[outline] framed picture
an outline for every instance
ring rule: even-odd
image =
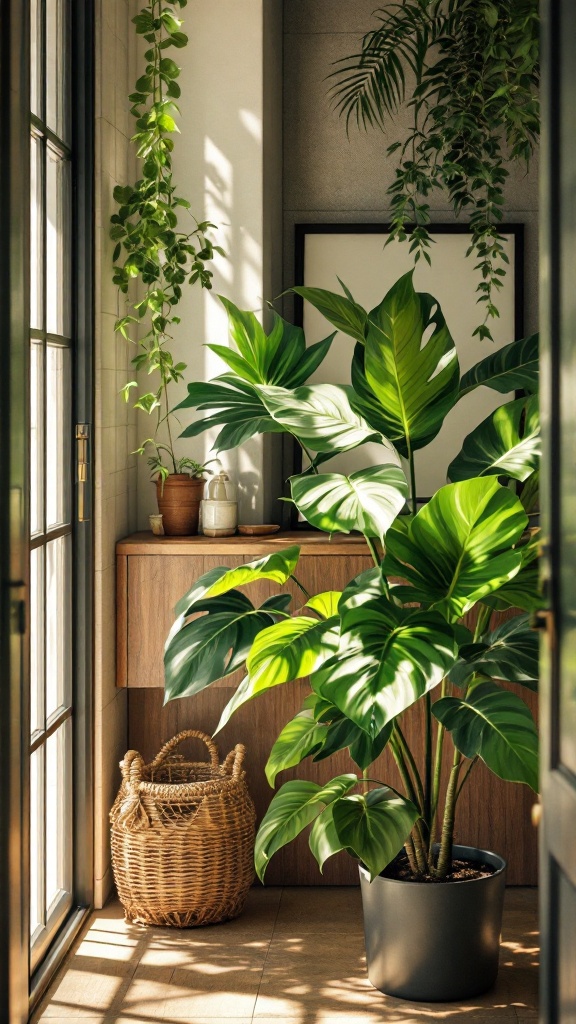
[[[465,255],[470,241],[469,229],[463,225],[436,224],[428,226],[433,242],[430,250],[432,266],[422,259],[416,264],[414,282],[417,290],[429,292],[438,300],[457,349],[462,373],[495,349],[523,336],[523,224],[508,224],[499,227],[509,264],[497,301],[500,317],[490,322],[494,342],[473,337],[473,331],[483,318],[483,306],[478,304],[476,260]],[[341,291],[338,278],[344,282],[360,305],[369,310],[378,304],[392,285],[415,264],[407,243],[394,242],[386,246],[387,226],[380,224],[296,224],[295,284]],[[446,481],[446,468],[459,451],[465,436],[503,401],[503,396],[486,388],[479,388],[449,413],[437,438],[415,457],[418,500],[425,501]],[[349,384],[354,341],[338,332],[327,356],[311,382]],[[375,444],[368,444],[332,459],[326,470],[346,472],[383,461],[383,448]],[[331,333],[332,328],[313,307],[295,296],[295,322],[304,328],[309,345]],[[285,477],[302,470],[301,452],[290,445],[285,454]]]

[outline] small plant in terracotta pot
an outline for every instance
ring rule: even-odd
[[[198,531],[200,503],[204,494],[205,479],[203,474],[213,472],[207,468],[210,463],[201,464],[188,457],[176,458],[172,447],[157,442],[152,438],[148,438],[138,450],[138,454],[143,454],[148,446],[154,450],[147,460],[156,483],[158,509],[163,518],[162,522],[165,534],[171,536],[195,535]],[[163,459],[167,456],[172,466],[173,473],[164,465]]]

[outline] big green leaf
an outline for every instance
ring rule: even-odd
[[[469,759],[479,755],[495,774],[506,781],[527,783],[534,791],[538,792],[538,739],[536,726],[528,708],[519,697],[491,682],[484,682],[474,687],[467,697],[444,697],[434,704],[432,709],[435,716],[450,732],[455,745],[460,752]]]
[[[337,329],[363,343],[364,343],[364,332],[367,315],[365,310],[354,301],[348,292],[346,296],[323,289],[308,287],[298,286],[290,289],[312,305]]]
[[[246,702],[273,687],[308,675],[322,664],[338,647],[338,618],[334,616],[327,620],[319,620],[311,617],[299,616],[286,619],[263,630],[254,639],[247,661],[248,675],[224,709],[216,731],[220,730],[229,720],[232,714]]]
[[[387,535],[387,550],[383,565],[385,574],[406,579],[412,586],[395,588],[394,594],[406,601],[417,601],[436,608],[453,621],[459,619],[478,601],[495,591],[518,573],[522,563],[522,554],[515,547],[527,525],[528,519],[518,499],[494,478],[468,480],[443,486],[409,523],[396,522]]]
[[[370,537],[377,537],[383,540],[387,530],[405,504],[408,490],[404,473],[397,465],[386,464],[369,467],[355,472],[347,476],[336,473],[297,476],[290,479],[293,502],[309,523],[327,532],[349,533],[355,529]]]
[[[186,438],[196,436],[211,428],[222,427],[215,440],[213,448],[216,453],[233,449],[259,433],[282,432],[283,428],[272,419],[254,387],[234,374],[225,374],[210,382],[194,382],[189,384],[187,397],[173,411],[192,408],[201,412],[212,410],[211,414],[194,422],[183,430],[180,436]]]
[[[276,322],[270,336],[267,336],[258,319],[253,312],[240,310],[235,304],[220,294],[219,298],[227,312],[229,321],[230,332],[237,346],[244,363],[252,372],[254,381],[264,383],[267,379],[267,372],[281,340],[282,334]]]
[[[333,822],[338,839],[343,846],[352,850],[369,870],[372,880],[379,875],[401,850],[419,815],[417,808],[411,802],[387,788],[370,790],[367,794],[355,794],[346,796],[333,805]]]
[[[448,468],[448,479],[455,481],[488,475],[505,476],[524,482],[538,468],[540,461],[540,425],[537,396],[527,399],[521,399],[502,405],[488,416],[465,438],[461,451]]]
[[[532,393],[538,389],[539,363],[539,335],[535,334],[524,339],[513,342],[486,357],[464,374],[460,383],[460,397],[483,385],[495,390],[502,394],[506,394],[512,391],[523,390]]]
[[[271,417],[284,429],[293,433],[298,439],[315,452],[333,453],[354,448],[368,441],[383,442],[382,436],[373,430],[363,418],[353,410],[350,400],[353,394],[351,388],[329,384],[320,384],[300,387],[293,390],[277,387],[259,387],[258,391]]]
[[[323,786],[312,782],[296,780],[284,784],[272,800],[259,828],[255,845],[255,865],[258,876],[262,882],[269,861],[273,854],[297,836],[325,807],[345,794],[357,784],[357,776],[350,774],[337,777]]]
[[[311,710],[305,709],[297,714],[292,720],[285,725],[272,748],[265,767],[265,772],[269,784],[273,789],[278,773],[296,765],[319,748],[327,731],[326,727],[317,722]]]
[[[374,739],[388,723],[441,681],[458,654],[452,628],[438,613],[400,608],[385,597],[379,597],[362,604],[342,607],[342,633],[338,652],[312,676],[311,683],[314,691],[334,704],[348,718]]]
[[[246,659],[256,636],[261,630],[274,623],[278,607],[277,598],[270,598],[257,610],[250,600],[238,591],[233,590],[223,595],[195,602],[192,613],[206,612],[186,623],[186,616],[180,616],[167,641],[164,656],[165,682],[165,701],[198,693],[213,682],[230,674],[242,665]]]
[[[439,431],[446,415],[456,402],[458,394],[459,368],[456,350],[438,303],[432,296],[414,291],[412,271],[398,280],[378,306],[370,312],[366,330],[365,361],[364,367],[367,383],[381,404],[384,421],[388,424],[384,434],[404,456],[430,442]]]
[[[449,673],[449,680],[459,686],[465,685],[475,672],[494,678],[523,684],[533,691],[537,689],[539,666],[539,643],[537,633],[530,627],[528,615],[523,614],[502,623],[487,636],[483,642],[460,648],[460,658]]]

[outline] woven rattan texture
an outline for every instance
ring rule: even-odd
[[[118,894],[128,920],[148,924],[189,927],[215,923],[238,916],[241,912],[254,877],[253,861],[255,813],[242,769],[245,748],[238,744],[220,765],[218,750],[211,738],[196,730],[186,730],[170,740],[148,766],[136,751],[128,751],[121,763],[122,784],[110,814],[113,870]],[[198,738],[207,744],[210,762],[188,762],[174,749],[186,738]]]

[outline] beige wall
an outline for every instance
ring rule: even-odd
[[[111,263],[113,244],[108,237],[109,219],[113,211],[113,188],[117,183],[126,184],[135,172],[129,164],[132,123],[127,97],[134,74],[134,29],[129,20],[139,8],[133,0],[96,0],[96,33],[95,246],[95,413],[94,434],[95,456],[95,645],[94,656],[95,692],[95,903],[100,907],[111,889],[108,813],[119,784],[118,764],[127,747],[127,693],[115,687],[115,541],[135,529],[137,476],[135,458],[130,456],[136,441],[135,416],[117,392],[126,381],[130,354],[127,345],[115,335],[113,328],[120,309],[117,293],[111,282]]]
[[[179,310],[182,322],[175,331],[174,350],[176,357],[188,364],[187,381],[208,379],[227,369],[219,359],[203,346],[207,342],[228,345],[227,319],[217,297],[220,292],[244,309],[260,310],[264,301],[281,291],[281,112],[282,6],[279,0],[230,0],[191,0],[181,14],[190,43],[175,56],[182,69],[179,80],[182,90],[180,126],[181,135],[175,137],[173,167],[180,194],[192,202],[192,213],[199,219],[209,219],[219,226],[215,237],[229,257],[215,259],[213,292],[186,286]],[[222,455],[223,464],[240,485],[239,494],[241,522],[260,522],[269,520],[274,468],[269,446],[270,438],[254,438],[239,450]],[[148,515],[156,510],[155,494],[143,459],[139,467],[139,526],[146,529]],[[177,451],[202,461],[209,455],[214,434],[177,442]],[[174,404],[187,393],[184,383],[175,392]],[[196,417],[182,413],[183,426]],[[145,418],[140,416],[139,431],[146,429]]]
[[[385,146],[401,136],[393,132],[389,140],[378,130],[363,132],[351,126],[349,139],[346,134],[344,122],[329,108],[327,78],[337,60],[358,51],[362,35],[376,24],[371,15],[375,8],[386,5],[369,0],[283,0],[284,12],[284,288],[294,283],[294,225],[299,222],[360,222],[385,220],[387,207],[386,188],[394,178],[395,158],[386,159]],[[513,171],[506,192],[506,220],[524,222],[526,233],[526,332],[536,330],[538,323],[538,174],[535,162],[527,176],[518,166]],[[431,199],[433,222],[454,221],[444,196],[436,194]],[[405,111],[401,115],[407,125]]]

